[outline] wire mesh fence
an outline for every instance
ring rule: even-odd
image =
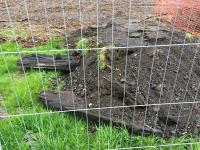
[[[7,149],[194,149],[198,150],[200,146],[199,136],[200,132],[200,111],[199,90],[200,86],[199,49],[199,1],[177,0],[164,1],[160,0],[127,0],[123,1],[117,0],[61,0],[57,1],[47,0],[0,0],[0,113],[0,148]]]

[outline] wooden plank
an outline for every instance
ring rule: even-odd
[[[80,117],[85,118],[87,114],[87,116],[89,120],[89,121],[98,122],[100,120],[105,123],[109,124],[112,121],[113,125],[122,127],[123,126],[127,128],[130,134],[131,133],[140,134],[143,132],[143,128],[144,130],[144,134],[148,135],[149,134],[153,133],[158,134],[162,134],[162,131],[158,129],[155,129],[148,127],[145,126],[144,128],[142,126],[132,123],[132,124],[124,122],[122,122],[118,120],[111,120],[109,117],[102,115],[99,117],[98,111],[95,112],[94,110],[88,110],[86,114],[86,112],[85,108],[86,108],[84,101],[73,95],[71,91],[61,91],[60,93],[55,91],[43,91],[40,95],[41,102],[42,101],[45,105],[47,107],[52,107],[59,110],[71,112],[75,112],[76,115]],[[74,100],[75,103],[73,103],[73,98]]]
[[[76,67],[80,65],[80,60],[76,60],[71,57],[69,61],[67,55],[47,55],[43,54],[35,55],[37,54],[32,54],[30,55],[24,56],[17,64],[22,67],[22,65],[23,65],[25,69],[39,69],[55,70],[55,69],[57,70],[69,72],[69,64],[70,62],[71,71],[73,71],[77,68]]]

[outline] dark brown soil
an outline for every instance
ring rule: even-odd
[[[163,131],[163,135],[166,136],[175,134],[180,135],[196,131],[199,127],[200,111],[200,107],[198,99],[200,98],[198,85],[200,80],[199,57],[200,55],[197,46],[194,45],[190,46],[166,46],[143,48],[113,49],[113,61],[111,56],[112,52],[111,48],[107,48],[107,60],[108,66],[113,65],[112,70],[108,67],[98,72],[98,62],[96,57],[97,53],[94,49],[89,55],[82,60],[86,63],[81,65],[72,73],[73,87],[76,96],[82,99],[85,103],[85,108],[101,108],[100,113],[101,115],[112,118],[112,120],[124,121],[127,123],[134,123],[142,126],[149,126]],[[185,33],[172,28],[161,23],[158,34],[156,28],[158,28],[156,20],[147,20],[144,32],[144,41],[143,45],[151,45],[170,44],[171,35],[173,34],[171,44],[180,44],[184,42]],[[118,47],[127,47],[127,23],[128,19],[123,18],[119,18],[114,21],[114,45]],[[129,41],[129,47],[142,44],[142,24],[132,20],[134,22],[130,28]],[[108,22],[107,26],[101,27],[98,34],[99,39],[104,46],[110,46],[112,39],[111,35],[112,28],[112,24]],[[96,39],[96,29],[94,28],[87,28],[83,30],[83,37],[91,39]],[[73,43],[80,38],[80,29],[69,36],[69,45],[73,48]],[[70,76],[66,76],[67,89],[71,89]],[[187,44],[196,42],[196,38],[191,41],[185,41]],[[139,75],[138,75],[139,61],[141,57]],[[98,113],[100,110],[93,110],[94,113]],[[193,68],[192,66],[194,57],[195,58]],[[126,52],[128,55],[126,64]],[[154,59],[153,69],[151,71],[152,65]],[[181,62],[179,67],[179,61],[181,57]],[[105,107],[115,107],[111,109]],[[156,35],[158,35],[156,41]],[[120,107],[125,106],[126,108]],[[192,68],[192,73],[190,73]]]
[[[97,16],[96,8],[97,4],[96,1],[90,0],[84,1],[86,0],[81,0],[80,3],[82,21],[80,22],[79,5],[79,0],[63,0],[63,9],[62,6],[62,1],[57,1],[47,0],[45,5],[43,0],[26,0],[25,4],[23,0],[7,0],[7,4],[11,19],[14,22],[21,22],[28,23],[28,18],[26,8],[27,7],[30,21],[32,25],[37,25],[39,24],[47,26],[47,18],[51,28],[64,28],[64,16],[65,18],[68,32],[69,31],[75,30],[80,27],[80,23],[84,26],[92,25],[96,24]],[[99,7],[99,13],[98,17],[101,24],[111,18],[112,10],[112,1],[108,0],[101,0],[98,5]],[[131,16],[134,17],[139,17],[143,16],[144,12],[144,4],[152,5],[153,0],[132,0],[132,10],[133,12]],[[128,16],[129,4],[129,0],[125,0],[123,1],[119,0],[115,0],[114,8],[114,12],[115,16]],[[0,13],[1,19],[0,26],[7,22],[9,19],[8,13],[6,7],[5,1],[0,0]],[[152,7],[148,7],[146,11],[150,12],[151,8]],[[47,16],[46,18],[45,9],[46,8]],[[64,10],[65,14],[63,17],[63,11]]]
[[[22,46],[27,48],[31,48],[35,46],[38,46],[46,44],[48,41],[49,40],[35,37],[34,40],[34,45],[33,43],[33,39],[31,37],[25,38],[23,38],[19,37],[18,39],[17,37],[17,42],[19,42]]]

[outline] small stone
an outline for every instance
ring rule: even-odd
[[[81,89],[84,87],[82,86],[84,85],[80,84],[79,83],[78,88],[82,88]]]
[[[175,70],[172,72],[177,73],[178,73],[178,70]]]
[[[187,75],[183,77],[185,81],[186,80],[188,79],[188,76]]]
[[[53,82],[53,79],[52,78],[48,78],[49,81],[52,82]]]
[[[137,104],[140,105],[145,105],[145,97],[140,93],[138,96],[137,100]]]
[[[85,96],[85,92],[84,89],[81,93],[81,97],[84,97]]]
[[[131,81],[130,84],[130,85],[135,86],[136,84],[136,82],[135,81]]]
[[[133,32],[129,34],[129,37],[132,38],[140,38],[141,37],[141,33],[139,32]]]
[[[123,83],[127,82],[126,81],[126,79],[125,78],[121,78],[120,82]]]
[[[156,88],[156,90],[160,91],[162,88],[163,87],[162,84],[159,84]]]
[[[91,108],[93,104],[91,103],[88,104],[89,108]]]
[[[194,91],[197,92],[198,90],[197,86],[196,88],[195,86]]]
[[[152,108],[154,112],[158,112],[160,110],[159,106],[153,106],[153,108]]]
[[[182,133],[182,135],[186,135],[188,133],[186,131]]]
[[[154,89],[158,86],[156,84],[152,84],[151,87],[153,89]]]

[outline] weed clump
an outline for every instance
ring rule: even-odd
[[[76,49],[81,49],[82,50],[82,54],[83,56],[87,56],[89,52],[89,48],[90,42],[87,38],[83,38],[79,40],[76,45]]]
[[[186,35],[186,39],[190,41],[194,38],[193,37],[192,33],[187,32]]]
[[[106,69],[107,65],[108,67],[106,55],[107,51],[106,53],[106,47],[103,47],[102,49],[97,52],[98,63],[99,65],[99,69],[102,70]]]

